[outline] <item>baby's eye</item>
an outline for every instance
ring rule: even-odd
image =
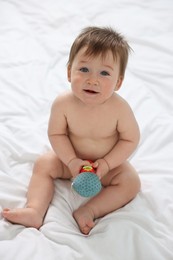
[[[105,76],[109,76],[110,74],[106,71],[101,71],[101,75]]]
[[[80,71],[86,73],[84,72],[88,72],[89,71],[87,67],[84,67],[80,68]]]

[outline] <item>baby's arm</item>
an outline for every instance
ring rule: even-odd
[[[128,104],[124,101],[122,106],[120,107],[120,111],[119,118],[117,124],[117,129],[119,136],[118,142],[116,144],[113,148],[104,158],[107,162],[110,170],[118,166],[128,159],[131,154],[133,153],[137,146],[139,142],[140,136],[139,126],[138,125],[134,115],[133,112]]]
[[[140,137],[140,133],[138,125],[134,115],[129,105],[124,101],[120,108],[119,109],[119,116],[117,124],[117,129],[119,137],[118,141],[111,151],[107,154],[105,155],[103,159],[99,159],[94,163],[98,164],[97,173],[98,176],[102,177],[112,169],[117,167],[120,165],[129,158],[136,148],[139,142]]]
[[[75,151],[67,134],[67,125],[66,110],[69,106],[68,97],[64,96],[58,97],[54,102],[52,106],[51,111],[48,128],[48,136],[53,149],[57,155],[60,160],[69,168],[71,172],[73,177],[75,177],[80,170],[80,168],[84,165],[90,165],[90,163],[79,158],[77,158]]]

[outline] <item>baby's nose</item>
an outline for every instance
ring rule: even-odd
[[[87,80],[87,84],[90,85],[98,85],[98,81],[97,77],[91,77]]]

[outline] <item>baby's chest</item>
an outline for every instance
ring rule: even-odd
[[[95,116],[93,115],[80,117],[80,116],[77,115],[68,121],[68,130],[74,135],[81,137],[92,137],[97,139],[98,138],[106,138],[115,134],[116,132],[117,126],[117,122],[116,118],[111,118],[108,116],[103,116],[105,117],[99,116]]]

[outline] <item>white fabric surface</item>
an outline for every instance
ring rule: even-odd
[[[88,260],[173,260],[173,113],[173,104],[172,100],[173,84],[173,0],[149,0],[112,0],[106,1],[90,0],[86,1],[74,0],[70,1],[44,0],[0,0],[0,211],[5,207],[24,207],[26,200],[26,193],[34,162],[39,155],[50,148],[47,136],[47,123],[52,102],[57,95],[69,87],[66,77],[66,64],[70,47],[74,39],[82,28],[89,25],[104,26],[112,26],[125,35],[134,51],[130,57],[124,84],[119,92],[130,104],[140,125],[141,137],[139,147],[130,159],[138,171],[142,182],[142,189],[138,196],[130,203],[124,207],[98,220],[96,225],[88,236],[81,234],[72,216],[73,210],[86,201],[72,192],[69,181],[56,181],[55,195],[47,213],[43,226],[38,230],[8,223],[0,215],[0,259],[5,260],[55,260],[75,260],[79,259]]]

